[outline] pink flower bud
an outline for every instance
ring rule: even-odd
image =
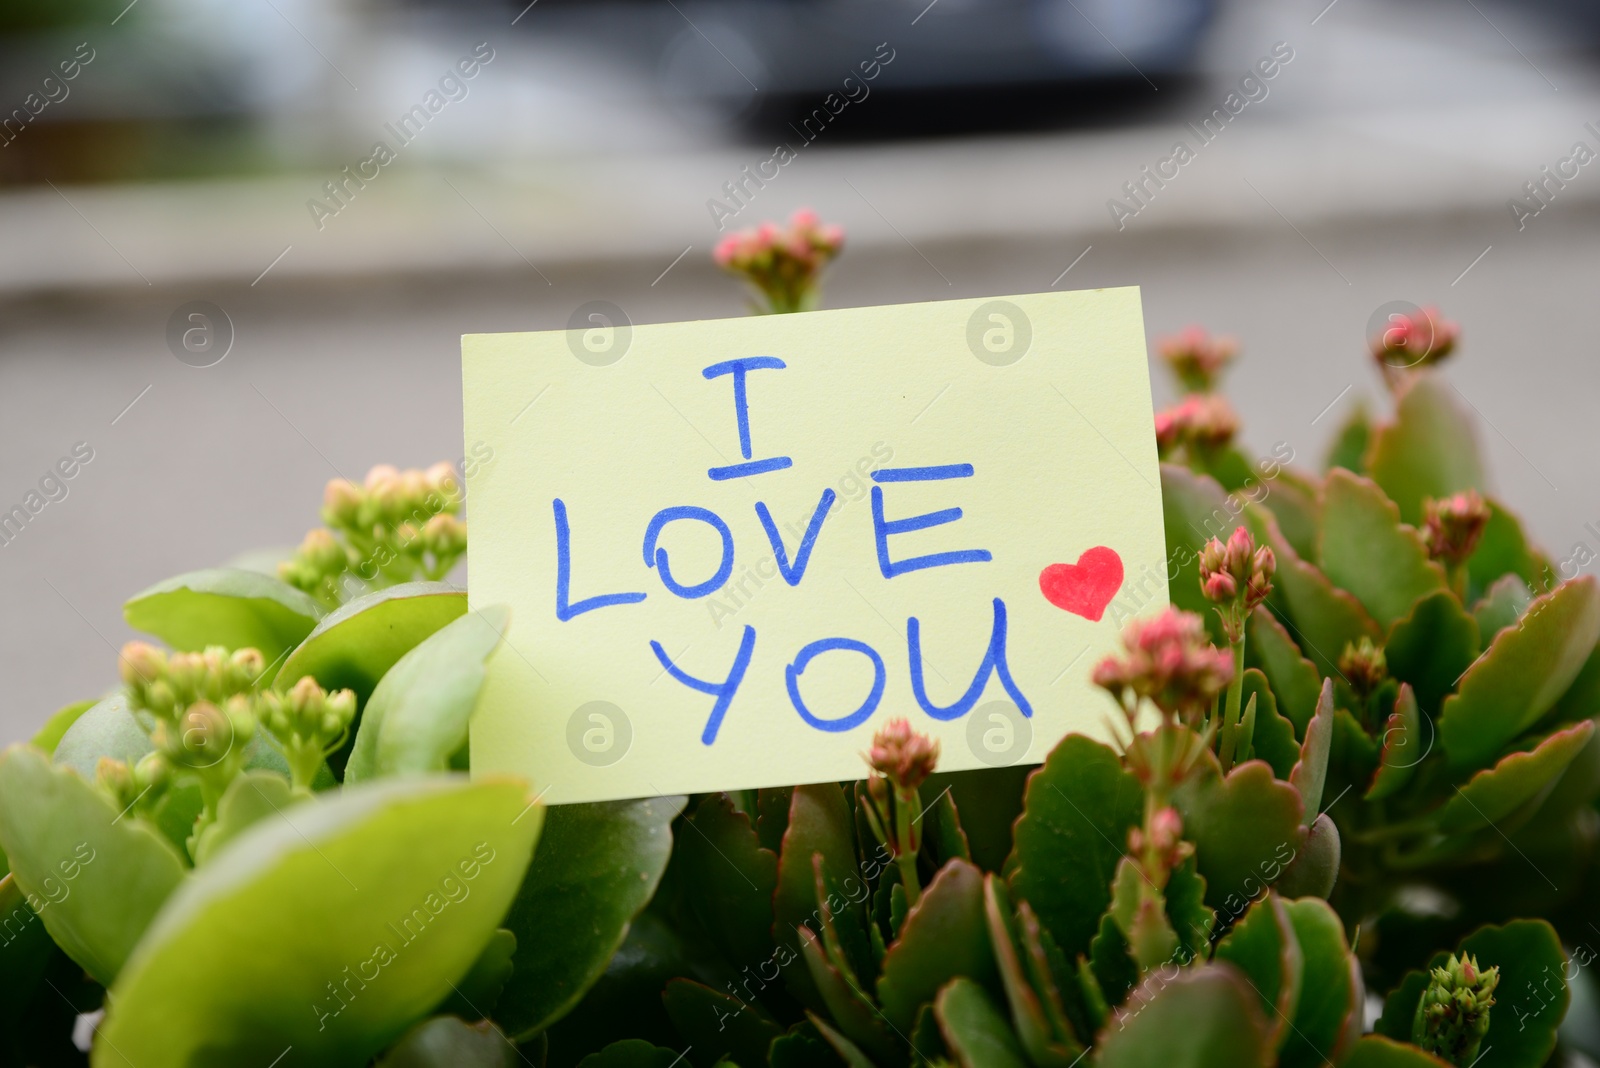
[[[1237,343],[1230,337],[1211,337],[1202,326],[1192,325],[1175,334],[1158,340],[1158,350],[1186,389],[1199,393],[1205,393],[1214,389],[1220,374],[1233,359],[1237,350]]]
[[[1465,561],[1474,552],[1491,516],[1491,511],[1486,501],[1477,491],[1471,489],[1442,500],[1428,500],[1424,502],[1424,533],[1431,556],[1452,565]]]
[[[940,750],[940,744],[913,730],[905,718],[891,720],[875,734],[867,758],[872,770],[887,779],[899,790],[915,790],[935,770]]]

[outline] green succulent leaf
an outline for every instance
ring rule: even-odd
[[[1319,481],[1305,476],[1293,468],[1281,467],[1275,479],[1270,479],[1270,510],[1287,541],[1302,558],[1316,558],[1318,532],[1320,527],[1321,507],[1319,499]],[[1259,503],[1266,503],[1267,498],[1262,498]]]
[[[783,1028],[758,1006],[750,1005],[693,980],[681,978],[668,982],[662,996],[664,1006],[679,1033],[695,1052],[695,1063],[706,1063],[725,1056],[746,1064],[762,1066],[770,1045],[783,1034]]]
[[[460,617],[438,629],[404,654],[384,675],[368,699],[345,770],[345,782],[352,784],[395,774],[449,771],[452,756],[466,748],[469,721],[486,675],[485,663],[500,643],[511,614],[506,606],[492,606]]]
[[[514,895],[540,828],[542,810],[530,809],[524,785],[514,781],[434,777],[353,787],[260,822],[186,881],[159,915],[120,975],[93,1057],[94,1068],[172,1063],[268,1063],[292,1044],[298,1055],[318,1063],[362,1063],[393,1042],[447,995],[473,964]]]
[[[605,971],[573,1009],[545,1031],[551,1064],[572,1064],[604,1046],[620,1021],[627,1021],[629,1034],[666,1047],[679,1042],[677,1033],[660,999],[666,984],[674,978],[693,975],[707,982],[717,982],[716,975],[704,973],[697,962],[704,955],[687,931],[649,909],[638,916]],[[748,973],[740,975],[739,995],[760,996],[764,985],[759,975],[752,979]],[[495,1016],[504,1016],[509,1000],[503,995]]]
[[[1199,553],[1212,537],[1227,538],[1238,522],[1243,506],[1233,507],[1238,498],[1231,498],[1213,478],[1164,462],[1160,467],[1165,536],[1169,560],[1168,594],[1173,606],[1200,615],[1205,621],[1214,641],[1220,644],[1227,641],[1213,607],[1201,594],[1199,579]]]
[[[1043,996],[1035,989],[1019,954],[1012,919],[1012,906],[1002,881],[991,875],[984,880],[985,917],[1013,1026],[1019,1042],[1034,1065],[1063,1068],[1084,1050],[1054,995]]]
[[[1366,474],[1365,456],[1368,450],[1372,431],[1370,416],[1364,399],[1359,399],[1336,432],[1325,465],[1326,469],[1341,467],[1356,474]]]
[[[808,1018],[836,1055],[844,1061],[848,1068],[877,1068],[873,1060],[849,1039],[829,1025],[815,1013],[808,1013]]]
[[[1206,904],[1223,911],[1234,910],[1237,903],[1255,897],[1299,847],[1305,835],[1301,822],[1304,806],[1300,794],[1292,785],[1274,779],[1271,768],[1263,761],[1247,761],[1223,776],[1214,756],[1206,750],[1195,774],[1175,791],[1173,801],[1183,818],[1184,836],[1195,844],[1198,868],[1206,881]]]
[[[1439,723],[1441,741],[1453,770],[1468,771],[1488,766],[1509,742],[1536,724],[1573,683],[1600,638],[1600,583],[1591,575],[1568,582],[1532,603],[1519,626],[1502,631],[1461,679],[1457,692],[1445,700]]]
[[[1486,498],[1490,508],[1490,518],[1471,557],[1467,561],[1469,580],[1474,589],[1485,591],[1506,574],[1519,575],[1530,587],[1538,585],[1541,569],[1530,547],[1520,521],[1511,511],[1493,498]]]
[[[295,796],[288,781],[280,774],[268,771],[247,771],[237,776],[218,801],[216,821],[202,831],[195,849],[195,861],[197,865],[205,863],[227,843],[261,820],[284,811],[302,799]]]
[[[676,847],[687,899],[712,943],[728,961],[744,963],[767,962],[775,956],[772,932],[772,901],[777,882],[777,855],[761,846],[751,818],[735,808],[727,793],[707,794],[684,823]]]
[[[1368,800],[1380,800],[1396,793],[1410,780],[1429,750],[1431,723],[1425,732],[1414,691],[1408,683],[1402,683],[1380,741],[1379,766],[1364,796]]]
[[[1243,976],[1227,963],[1181,970],[1176,978],[1164,982],[1164,976],[1154,976],[1133,994],[1101,1039],[1097,1068],[1262,1068],[1271,1063],[1270,1031],[1259,1007],[1259,1000]]]
[[[1304,897],[1328,899],[1335,885],[1341,864],[1342,842],[1336,825],[1328,813],[1322,813],[1309,825],[1305,840],[1300,849],[1284,870],[1275,887],[1285,897]]]
[[[1326,902],[1314,897],[1283,903],[1303,957],[1301,992],[1289,1031],[1284,1036],[1279,1059],[1280,1068],[1319,1068],[1329,1062],[1338,1063],[1341,1056],[1359,1037],[1363,1028],[1364,991],[1359,964],[1351,953],[1339,917]]]
[[[587,1056],[579,1062],[578,1068],[672,1068],[681,1061],[682,1052],[656,1046],[649,1042],[636,1039],[627,1039],[610,1044],[603,1049]]]
[[[1480,634],[1491,639],[1501,630],[1516,623],[1533,599],[1533,590],[1520,576],[1506,573],[1489,586],[1480,600],[1473,606],[1472,613],[1478,624]]]
[[[1378,624],[1386,628],[1407,614],[1418,599],[1448,587],[1444,569],[1428,555],[1427,548],[1415,528],[1401,523],[1399,509],[1373,481],[1337,468],[1330,473],[1325,484],[1319,545],[1321,569],[1335,585],[1354,594]]]
[[[1534,1068],[1545,1063],[1556,1044],[1558,1028],[1567,1008],[1570,995],[1562,976],[1568,962],[1555,930],[1544,920],[1518,919],[1504,925],[1482,927],[1461,941],[1456,954],[1472,954],[1480,969],[1499,967],[1500,975],[1488,1031],[1483,1040],[1481,1058],[1475,1068]],[[1387,999],[1374,1031],[1400,1041],[1409,1040],[1417,1005],[1429,981],[1428,969],[1444,965],[1449,954],[1439,951],[1424,970],[1409,972]]]
[[[1305,655],[1313,661],[1322,677],[1336,674],[1338,659],[1345,645],[1357,642],[1363,635],[1376,642],[1381,640],[1382,632],[1363,606],[1352,594],[1334,585],[1323,571],[1296,556],[1274,524],[1268,523],[1268,540],[1278,557],[1275,585],[1287,614],[1279,616]]]
[[[184,881],[187,869],[174,847],[146,823],[120,813],[110,799],[69,767],[51,765],[39,750],[17,744],[0,756],[0,839],[12,868],[10,876],[36,907],[47,930],[62,949],[100,982],[111,984],[168,896]]]
[[[1321,802],[1327,778],[1328,761],[1332,742],[1334,711],[1333,685],[1331,679],[1325,679],[1315,715],[1306,730],[1299,757],[1289,775],[1289,781],[1300,793],[1304,808],[1302,823],[1308,827],[1320,812]]]
[[[800,931],[801,952],[809,976],[832,1020],[850,1041],[876,1058],[892,1062],[900,1060],[900,1041],[869,996],[851,977],[847,977],[831,960],[821,938],[805,926]],[[849,1060],[846,1049],[835,1046]],[[813,1016],[813,1020],[822,1028],[820,1020]]]
[[[29,742],[48,756],[53,755],[58,744],[67,731],[86,712],[100,702],[93,699],[67,705],[51,715],[44,725],[33,736]]]
[[[954,978],[939,992],[935,1005],[936,1018],[946,1044],[962,1068],[1028,1068],[1029,1063],[1004,1017],[979,983],[967,978]]]
[[[98,702],[85,711],[67,728],[53,750],[53,759],[56,764],[75,769],[87,782],[95,782],[98,760],[104,756],[134,764],[155,747],[129,708],[125,694],[118,692]]]
[[[269,665],[302,641],[315,628],[323,610],[309,596],[275,578],[252,571],[230,568],[215,568],[187,573],[157,584],[132,597],[124,606],[124,618],[133,629],[157,636],[176,649],[190,651],[217,644],[232,649],[252,647],[260,651]]]
[[[1551,715],[1555,722],[1565,723],[1600,716],[1600,645],[1597,645],[1587,658],[1578,675],[1557,703]]]
[[[1242,699],[1244,704],[1256,703],[1256,715],[1252,739],[1253,753],[1272,767],[1275,777],[1286,780],[1301,755],[1295,724],[1280,714],[1275,696],[1264,673],[1257,668],[1247,668],[1244,674],[1242,686]]]
[[[864,983],[874,977],[862,890],[863,883],[858,869],[852,807],[843,789],[832,783],[795,786],[779,859],[777,889],[774,896],[773,938],[776,944],[797,953],[804,948],[795,932],[802,924],[819,934],[819,905],[814,857],[821,856],[823,882],[830,894],[837,895],[845,907],[835,910],[832,921],[856,976]],[[818,993],[809,983],[809,971],[789,967],[784,973],[794,995],[810,1008],[819,1008]],[[881,851],[875,863],[881,867],[888,859]]]
[[[502,928],[494,931],[489,940],[467,974],[455,985],[450,996],[434,1008],[435,1015],[452,1015],[468,1021],[474,1021],[490,1019],[500,996],[514,971],[514,959],[517,943],[516,937],[511,931]]]
[[[1305,961],[1285,904],[1276,893],[1269,893],[1252,906],[1216,947],[1213,959],[1231,964],[1243,973],[1259,999],[1264,1018],[1268,1022],[1273,1049],[1281,1043],[1297,1011]]]
[[[502,924],[518,938],[514,972],[502,994],[496,1013],[496,1020],[518,1041],[541,1031],[570,1010],[605,971],[632,923],[653,895],[665,869],[672,847],[671,824],[686,803],[682,795],[640,800],[556,806],[545,815],[543,837]]]
[[[905,1032],[912,1027],[919,1007],[932,1001],[946,981],[963,975],[998,993],[1000,983],[985,916],[983,872],[968,862],[954,859],[941,868],[908,915],[897,940],[886,954],[876,991],[882,1011],[894,1027]]]
[[[1109,911],[1102,918],[1096,933],[1090,943],[1086,963],[1097,988],[1108,1006],[1118,1005],[1139,982],[1140,972],[1130,952],[1130,946],[1114,915]]]
[[[1262,671],[1270,684],[1278,709],[1294,726],[1297,738],[1302,736],[1316,709],[1321,689],[1321,677],[1315,664],[1306,658],[1289,632],[1265,606],[1257,606],[1247,621],[1246,659]]]
[[[1530,751],[1510,754],[1490,768],[1476,773],[1446,804],[1439,818],[1439,831],[1448,834],[1472,832],[1493,826],[1509,831],[1511,826],[1501,827],[1502,823],[1553,785],[1594,733],[1594,721],[1584,721],[1572,727],[1554,732]]]
[[[104,991],[83,973],[83,969],[60,950],[28,904],[14,877],[0,878],[0,969],[0,1063],[53,1068],[82,1065],[84,1058],[72,1043],[75,1020],[80,1013],[91,1012],[100,1006]]]
[[[275,676],[280,687],[291,686],[303,676],[312,676],[326,689],[352,688],[364,704],[381,679],[411,648],[467,612],[467,593],[443,583],[419,582],[397,585],[356,598],[327,615],[303,638]]]
[[[1364,1035],[1355,1045],[1350,1054],[1342,1063],[1341,1068],[1453,1068],[1448,1063],[1414,1046],[1375,1034]]]
[[[1086,951],[1111,898],[1109,887],[1127,840],[1128,830],[1143,818],[1143,789],[1113,750],[1084,736],[1072,734],[1062,740],[1028,780],[1023,812],[1015,827],[1013,858],[1008,863],[1012,895],[1028,901],[1068,959]]]
[[[1012,850],[1013,826],[1021,812],[1026,781],[1034,769],[1030,764],[1009,767],[934,774],[923,786],[924,796],[935,796],[948,789],[959,817],[960,826],[968,842],[972,861],[986,872],[1000,872]]]
[[[768,1068],[839,1068],[844,1062],[810,1021],[802,1021],[773,1041],[767,1053],[766,1062]]]
[[[1457,681],[1478,656],[1481,650],[1479,625],[1451,592],[1443,591],[1423,598],[1414,605],[1410,613],[1391,626],[1384,650],[1390,676],[1412,685],[1420,709],[1435,717],[1445,697],[1454,691]]]
[[[470,1024],[454,1016],[439,1015],[417,1025],[377,1062],[376,1068],[514,1068],[524,1062],[515,1047],[489,1022]]]
[[[1399,507],[1402,519],[1413,525],[1422,523],[1424,499],[1444,497],[1469,488],[1484,489],[1486,478],[1470,416],[1463,409],[1447,380],[1430,370],[1417,373],[1399,397],[1395,420],[1376,429],[1365,461],[1372,478]]]

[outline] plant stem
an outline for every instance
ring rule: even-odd
[[[895,800],[895,844],[896,862],[906,894],[908,905],[915,905],[920,896],[920,883],[917,868],[917,837],[914,832],[911,810],[917,805],[919,798],[918,791],[897,792]]]
[[[1245,639],[1241,629],[1239,640],[1230,645],[1233,664],[1233,677],[1227,691],[1227,699],[1219,749],[1219,761],[1225,774],[1233,764],[1242,699]]]

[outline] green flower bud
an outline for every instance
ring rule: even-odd
[[[135,702],[136,707],[141,707],[161,718],[170,718],[176,710],[176,696],[170,683],[163,678],[145,689],[140,700]]]
[[[1451,955],[1444,966],[1432,969],[1429,983],[1420,1000],[1413,1021],[1413,1043],[1462,1068],[1477,1060],[1482,1041],[1490,1026],[1490,1010],[1495,1003],[1493,995],[1499,980],[1498,967],[1480,970],[1474,957],[1465,954],[1460,957]]]
[[[119,809],[125,809],[133,803],[138,793],[133,772],[126,762],[107,756],[101,756],[96,766],[96,784],[110,796]]]
[[[171,781],[172,768],[170,763],[161,752],[157,751],[145,755],[133,769],[134,782],[141,793],[148,791],[152,800],[164,792]]]
[[[347,528],[355,525],[362,507],[363,497],[362,491],[347,479],[337,478],[328,482],[325,489],[322,516],[328,526],[336,528]]]
[[[123,682],[131,688],[146,687],[164,677],[167,667],[166,655],[159,649],[140,640],[124,644],[119,657],[119,672]]]

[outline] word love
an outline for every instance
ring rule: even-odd
[[[785,668],[785,687],[796,713],[810,726],[829,733],[850,730],[869,719],[882,699],[888,675],[883,657],[866,641],[830,635],[801,646]],[[680,505],[660,509],[644,525],[642,557],[669,595],[689,601],[709,597],[724,587],[733,573],[736,549],[733,532],[725,518],[707,507]],[[992,562],[994,554],[980,547],[904,556],[890,540],[961,520],[963,511],[956,506],[896,519],[888,518],[885,485],[967,479],[975,475],[973,464],[959,463],[933,466],[881,468],[871,473],[872,538],[878,568],[885,581],[925,569]],[[1006,655],[1007,611],[1003,598],[995,597],[988,645],[970,686],[955,703],[939,706],[926,693],[919,619],[910,615],[906,622],[907,665],[913,692],[922,710],[939,721],[960,718],[975,705],[993,675],[1025,716],[1033,708],[1013,679]],[[755,456],[750,423],[749,376],[753,371],[784,370],[785,362],[773,356],[754,356],[712,364],[701,371],[706,380],[730,379],[741,462],[707,469],[707,478],[714,482],[772,474],[794,466],[787,455]],[[831,652],[863,656],[873,671],[873,685],[861,705],[845,715],[822,716],[809,707],[800,690],[800,679],[814,659]],[[758,638],[755,626],[746,625],[729,671],[719,681],[693,677],[674,662],[658,640],[649,645],[663,669],[678,683],[712,698],[713,705],[700,741],[711,746],[751,664]],[[552,499],[557,560],[555,614],[563,623],[593,611],[645,602],[648,591],[603,592],[574,600],[572,596],[572,519],[564,499]],[[837,494],[826,487],[792,553],[764,501],[755,501],[754,510],[782,580],[792,588],[801,585]],[[696,581],[675,572],[662,535],[674,523],[697,523],[714,532],[720,542],[719,562],[711,574]]]

